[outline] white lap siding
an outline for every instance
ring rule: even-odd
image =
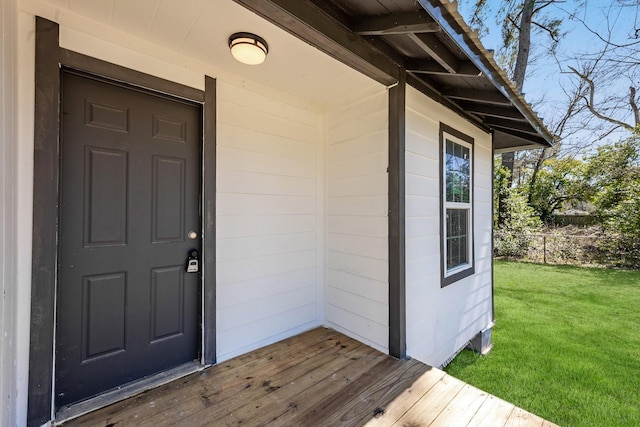
[[[18,399],[16,381],[18,346],[18,326],[16,318],[19,290],[16,284],[18,270],[17,266],[18,235],[16,231],[18,223],[17,198],[18,192],[17,169],[18,159],[17,132],[17,95],[16,91],[17,81],[17,2],[13,0],[3,0],[0,4],[0,25],[3,35],[0,45],[0,425],[7,426],[24,422],[18,415],[16,401]]]
[[[413,89],[407,88],[406,137],[406,288],[407,298],[407,353],[412,357],[434,366],[440,366],[446,362],[476,334],[492,322],[491,227],[491,185],[492,175],[491,162],[492,156],[490,135]],[[473,138],[474,142],[474,202],[473,209],[475,274],[443,288],[440,283],[440,227],[439,126],[441,122]]]
[[[387,92],[383,89],[375,94],[330,112],[327,118],[327,216],[327,265],[325,314],[328,325],[378,349],[388,352],[388,222],[387,217],[388,109]]]
[[[217,326],[218,360],[224,360],[318,325],[321,321],[318,297],[317,264],[317,171],[316,158],[320,122],[318,114],[301,107],[253,93],[238,87],[218,82],[217,161]]]

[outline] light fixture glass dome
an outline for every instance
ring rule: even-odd
[[[265,40],[255,34],[242,32],[232,34],[229,38],[229,47],[234,58],[240,62],[250,65],[257,65],[264,62],[268,53],[268,46]]]

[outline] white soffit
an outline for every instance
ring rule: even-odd
[[[44,0],[49,4],[109,27],[115,30],[210,66],[225,75],[233,75],[236,80],[247,80],[323,107],[334,107],[349,99],[355,98],[383,89],[381,85],[289,34],[231,0]],[[265,63],[257,66],[244,65],[232,58],[228,46],[228,36],[240,31],[252,32],[264,38],[269,45],[269,54]]]

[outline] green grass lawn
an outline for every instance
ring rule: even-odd
[[[493,331],[494,349],[485,357],[468,351],[463,352],[445,369],[449,374],[562,426],[640,426],[640,272],[516,263],[497,261],[495,265],[495,301],[496,325]]]

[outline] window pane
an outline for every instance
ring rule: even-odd
[[[446,139],[446,158],[445,162],[446,198],[446,202],[457,202],[470,203],[470,150],[466,147]]]
[[[446,237],[447,271],[461,265],[468,264],[469,260],[468,253],[468,218],[469,210],[465,209],[446,209]]]

